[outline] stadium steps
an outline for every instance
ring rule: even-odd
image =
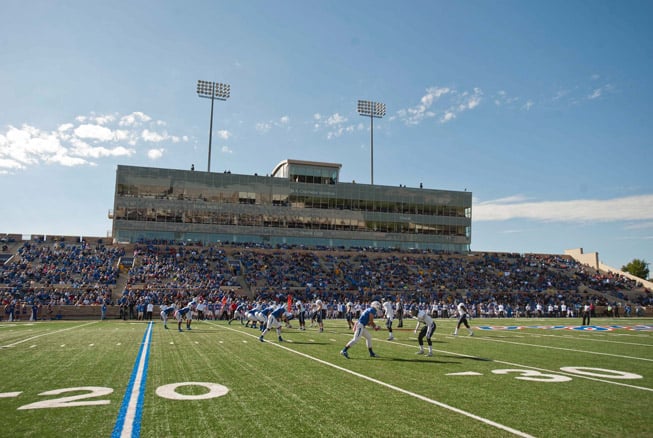
[[[113,302],[117,302],[118,299],[122,296],[125,289],[127,285],[129,279],[129,275],[128,270],[121,270],[119,274],[118,278],[115,284],[112,288],[112,294],[111,298]]]

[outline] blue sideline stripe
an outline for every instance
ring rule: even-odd
[[[154,323],[150,322],[144,335],[137,359],[132,372],[127,390],[124,397],[112,434],[112,438],[129,437],[136,438],[140,436],[140,429],[147,370],[149,355],[149,349],[153,324]]]

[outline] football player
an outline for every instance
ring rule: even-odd
[[[473,331],[470,326],[468,320],[469,316],[468,311],[464,303],[460,302],[457,307],[458,311],[458,322],[453,335],[456,336],[461,325],[464,325],[467,329],[469,333],[469,336],[473,336]]]
[[[359,341],[361,337],[365,338],[370,357],[378,357],[374,352],[372,348],[372,336],[366,328],[366,326],[370,326],[375,330],[379,330],[379,326],[375,324],[374,317],[381,312],[381,304],[377,301],[373,301],[368,308],[363,311],[354,328],[354,336],[339,353],[349,360],[348,349]]]
[[[418,338],[419,350],[416,354],[421,355],[425,354],[424,350],[423,341],[426,336],[428,347],[428,351],[427,356],[431,357],[433,355],[431,338],[436,329],[436,325],[432,318],[428,314],[425,310],[420,310],[416,304],[412,305],[410,310],[411,316],[418,321],[413,333],[417,334],[420,327],[423,323],[423,326],[419,332]]]
[[[273,309],[270,307],[271,310],[267,318],[267,325],[258,339],[262,342],[264,342],[264,336],[273,328],[276,330],[278,337],[279,342],[283,342],[281,334],[281,323],[285,318],[286,309],[284,305],[281,305]]]

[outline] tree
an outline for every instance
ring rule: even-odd
[[[649,273],[648,263],[644,260],[637,259],[633,259],[631,262],[621,268],[622,272],[627,272],[634,276],[647,280]]]

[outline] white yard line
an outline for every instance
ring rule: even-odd
[[[139,353],[132,376],[120,409],[117,422],[112,433],[113,438],[121,438],[136,437],[140,436],[140,424],[142,412],[142,400],[145,388],[144,381],[146,375],[153,324],[149,323],[143,339]]]
[[[37,335],[18,341],[14,342],[10,344],[0,346],[0,348],[10,348],[20,344],[26,342],[42,337],[75,329],[87,326],[88,325],[98,323],[95,321],[89,322],[76,326],[70,327],[63,329],[46,332],[41,334]]]
[[[631,388],[646,391],[653,392],[653,388],[637,386],[615,381],[577,374],[568,373],[560,370],[551,370],[528,365],[520,364],[493,359],[487,359],[491,362],[501,364],[520,367],[555,374],[566,375],[575,378],[579,378]],[[437,352],[460,357],[480,359],[480,357],[443,350],[434,349],[434,352]],[[410,345],[395,341],[390,341],[379,339],[374,341],[386,342],[411,348],[415,348],[415,345]],[[478,336],[468,337],[471,340],[486,340],[488,339]],[[600,354],[602,353],[585,352],[591,354]],[[530,344],[522,344],[528,346],[534,346]]]
[[[473,339],[482,341],[503,343],[526,346],[536,348],[552,349],[555,350],[568,351],[576,353],[582,353],[596,355],[600,355],[620,358],[625,359],[629,359],[653,362],[653,359],[649,358],[645,358],[607,353],[597,352],[582,350],[560,347],[541,345],[512,341],[502,340],[493,338],[478,336]]]
[[[488,419],[429,398],[382,381],[365,375],[309,355],[292,349],[278,343],[265,342],[275,347],[280,348],[311,360],[347,373],[376,384],[393,390],[410,396],[467,417],[524,438],[528,437],[532,438],[533,436],[526,433]],[[236,329],[212,323],[216,327],[222,328],[255,338],[259,337]]]

